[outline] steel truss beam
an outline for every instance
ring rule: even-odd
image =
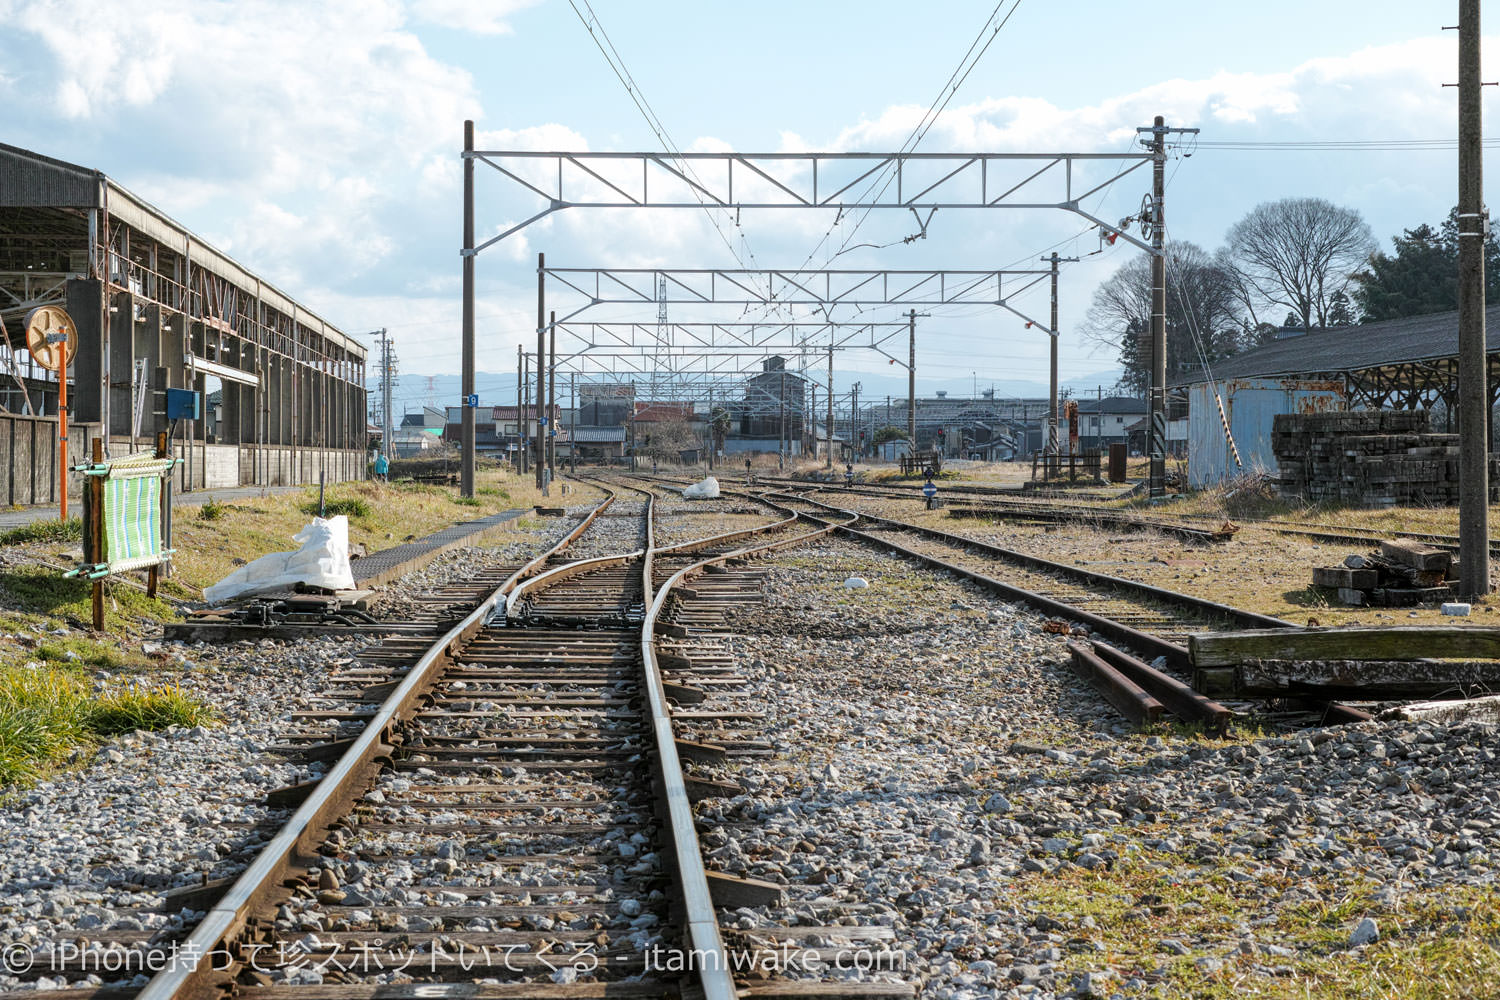
[[[555,152],[505,150],[464,150],[463,158],[479,161],[546,203],[538,212],[462,254],[474,255],[554,212],[567,208],[835,209],[841,212],[896,208],[930,214],[938,209],[1059,209],[1078,215],[1150,253],[1152,246],[1081,209],[1083,200],[1152,161],[1151,152],[1051,153],[754,153]],[[1116,166],[1107,179],[1082,179],[1078,166],[1098,162]]]
[[[1015,308],[1007,300],[1050,278],[1050,269],[986,270],[712,269],[542,268],[543,277],[589,300],[558,320],[559,325],[598,305],[671,304],[765,306],[813,305],[826,311],[837,306],[928,306],[985,304],[1001,307],[1050,335],[1050,325]]]
[[[908,360],[891,354],[883,348],[890,340],[907,335],[907,322],[781,322],[669,323],[665,328],[652,323],[614,322],[559,323],[555,324],[559,334],[578,345],[574,353],[599,355],[669,349],[677,356],[688,358],[704,355],[744,355],[762,358],[774,353],[793,354],[814,351],[861,349],[873,350],[905,367]]]

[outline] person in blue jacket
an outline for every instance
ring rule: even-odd
[[[374,471],[377,478],[384,482],[388,482],[389,463],[384,453],[378,453],[374,465]]]

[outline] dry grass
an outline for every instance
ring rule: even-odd
[[[455,487],[410,483],[355,482],[335,485],[326,490],[325,503],[330,512],[348,515],[350,545],[362,543],[372,552],[418,538],[460,521],[472,520],[515,507],[577,503],[600,496],[595,487],[570,483],[570,494],[563,496],[558,484],[553,485],[550,498],[543,498],[531,478],[492,467],[478,473],[474,499],[466,502]],[[202,588],[221,579],[239,565],[261,555],[293,548],[292,537],[305,525],[317,502],[316,486],[304,491],[222,503],[223,512],[212,521],[178,515],[174,524],[174,578],[168,585],[179,593],[194,597]]]
[[[1493,891],[1478,887],[1454,887],[1411,893],[1390,906],[1377,903],[1370,897],[1377,885],[1363,877],[1312,887],[1294,873],[1262,868],[1247,882],[1230,877],[1229,862],[1201,864],[1183,856],[1146,850],[1136,842],[1110,871],[1067,868],[1044,875],[1022,875],[1006,887],[1024,906],[1063,921],[1071,937],[1087,938],[1095,947],[1075,951],[1060,963],[1065,972],[1109,967],[1123,977],[1139,977],[1155,984],[1147,996],[1236,1000],[1241,997],[1437,1000],[1492,997],[1500,975],[1500,902]],[[1382,940],[1355,953],[1347,945],[1352,928],[1363,915],[1377,918]],[[1244,954],[1237,947],[1251,927],[1256,944],[1287,949],[1290,955]],[[1318,888],[1321,900],[1281,899],[1290,889]],[[1188,947],[1187,955],[1174,956],[1159,944],[1168,937]],[[1256,970],[1276,966],[1281,973],[1272,977]],[[1220,967],[1198,965],[1203,958],[1220,960]]]

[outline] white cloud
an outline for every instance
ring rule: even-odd
[[[541,0],[415,0],[410,7],[413,16],[419,20],[442,27],[485,35],[500,35],[514,33],[507,19],[516,12],[536,5]]]

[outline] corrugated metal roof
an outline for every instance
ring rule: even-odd
[[[1458,317],[1457,310],[1377,322],[1307,334],[1277,341],[1213,364],[1213,374],[1216,379],[1276,376],[1330,376],[1395,364],[1457,357]],[[1487,352],[1500,354],[1500,304],[1486,309]],[[1201,370],[1173,384],[1196,384],[1208,381]]]
[[[625,439],[625,431],[623,427],[581,427],[573,429],[574,439],[581,444],[614,443],[623,443]]]
[[[176,251],[189,256],[194,267],[201,267],[233,283],[275,309],[305,325],[361,359],[366,357],[365,346],[194,234],[148,202],[108,178],[103,172],[68,163],[22,148],[0,143],[0,207],[106,208],[113,221],[124,222]]]

